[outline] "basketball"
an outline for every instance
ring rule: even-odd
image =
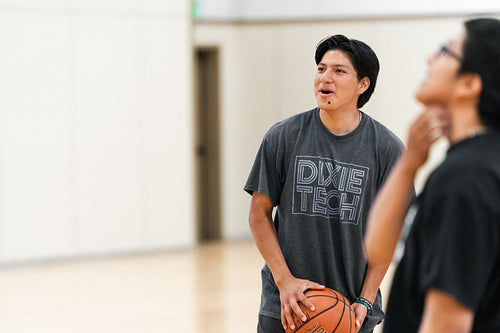
[[[343,295],[336,291],[328,288],[318,290],[311,289],[306,291],[305,294],[309,300],[315,305],[315,311],[309,311],[303,304],[299,303],[302,310],[308,319],[304,322],[293,313],[293,318],[295,326],[294,330],[287,328],[286,333],[349,333],[354,332],[355,317],[349,302]]]

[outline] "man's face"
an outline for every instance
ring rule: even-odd
[[[425,105],[437,104],[446,105],[452,100],[460,64],[465,36],[465,32],[461,32],[453,38],[437,52],[430,56],[427,61],[428,65],[427,77],[426,77],[416,93],[416,97],[418,101]]]
[[[369,87],[369,81],[367,77],[360,81],[357,77],[357,73],[352,64],[348,56],[341,50],[329,50],[324,55],[317,67],[317,71],[314,78],[314,91],[318,106],[323,110],[327,111],[346,110],[357,110],[357,103],[359,96]]]

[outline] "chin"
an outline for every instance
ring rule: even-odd
[[[417,93],[416,95],[415,93],[415,99],[420,103],[425,105],[426,103],[425,104],[425,100],[424,98],[423,100],[421,95]]]
[[[431,99],[429,95],[427,94],[426,93],[424,89],[420,88],[415,94],[415,99],[420,103],[424,105],[432,104],[431,103]]]
[[[318,99],[317,102],[317,106],[321,109],[325,110],[331,107],[331,105],[324,101],[322,101]]]
[[[323,104],[318,104],[318,107],[322,110],[326,111],[330,112],[328,111],[332,111],[334,110],[333,105],[332,105],[325,103],[321,103]]]

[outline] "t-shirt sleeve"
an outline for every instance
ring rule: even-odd
[[[269,131],[265,136],[259,149],[252,168],[244,188],[245,191],[252,195],[254,191],[268,196],[273,206],[278,206],[282,190],[279,164],[281,159],[277,159],[277,152],[278,148],[273,139],[273,132]]]
[[[475,193],[480,192],[469,186],[465,189],[462,185],[462,188],[449,188],[438,197],[432,198],[433,202],[427,204],[423,216],[428,231],[423,236],[421,243],[424,247],[422,259],[420,289],[425,292],[430,289],[437,289],[451,295],[468,308],[476,310],[495,265],[495,257],[494,253],[498,253],[498,224],[492,211],[486,207],[481,197]]]
[[[399,138],[394,135],[390,135],[392,136],[383,144],[386,146],[385,153],[381,159],[381,172],[379,182],[380,180],[380,187],[384,183],[393,167],[399,158],[401,154],[404,149],[404,145]]]

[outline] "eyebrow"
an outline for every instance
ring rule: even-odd
[[[334,64],[328,65],[322,62],[318,63],[318,66],[323,66],[328,67],[328,66],[332,67],[336,67],[349,68],[347,69],[351,68],[350,66],[342,64]]]
[[[453,40],[448,40],[447,44],[446,42],[445,45],[450,46],[457,46],[458,48],[458,42],[452,39]]]

